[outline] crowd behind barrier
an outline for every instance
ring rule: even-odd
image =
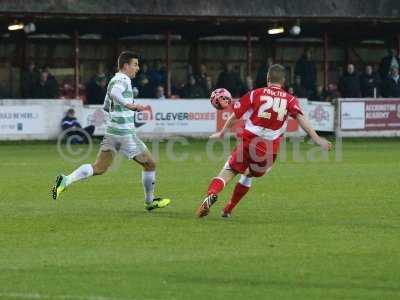
[[[345,98],[359,97],[366,98],[385,98],[400,97],[400,85],[399,74],[400,60],[394,49],[388,49],[387,56],[383,57],[379,65],[366,64],[358,66],[359,70],[354,63],[349,63],[345,66],[342,75],[337,82],[327,82],[326,88],[318,83],[316,62],[311,48],[305,48],[304,53],[300,56],[286,81],[286,89],[299,98],[306,98],[313,101],[331,102],[340,97]],[[135,97],[153,99],[185,99],[195,99],[208,98],[212,90],[216,88],[227,88],[234,97],[240,97],[252,89],[265,86],[269,67],[276,62],[270,57],[259,68],[255,77],[247,76],[242,78],[238,64],[224,64],[216,79],[208,74],[208,66],[202,63],[197,66],[187,65],[186,72],[186,82],[176,82],[172,73],[170,96],[166,91],[166,69],[161,60],[143,61],[140,65],[140,71],[132,81]],[[75,97],[75,88],[71,82],[60,82],[52,73],[50,66],[46,65],[39,69],[35,62],[31,62],[21,75],[21,98],[32,99],[71,99]],[[103,104],[108,82],[113,75],[113,70],[106,70],[103,64],[99,64],[94,75],[88,82],[80,84],[78,88],[80,98],[87,104]],[[9,98],[5,87],[0,85],[0,98]]]

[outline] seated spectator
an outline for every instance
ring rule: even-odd
[[[195,77],[192,75],[190,75],[187,84],[183,87],[182,94],[182,98],[208,98],[209,96],[203,88],[198,84],[197,83]]]
[[[66,116],[62,119],[61,126],[63,132],[69,130],[66,134],[66,138],[71,138],[71,143],[74,144],[89,143],[89,139],[88,136],[91,138],[93,135],[95,128],[93,125],[88,126],[84,128],[83,129],[75,116],[75,110],[73,109],[69,109],[66,114]],[[83,130],[84,132],[81,131]]]
[[[400,97],[400,83],[399,68],[393,67],[390,70],[390,75],[387,79],[383,81],[382,86],[382,96],[385,97]]]
[[[40,73],[37,69],[34,61],[30,62],[27,69],[26,69],[22,72],[21,85],[21,94],[22,98],[34,98],[34,90],[40,80]]]
[[[180,81],[173,81],[171,85],[171,98],[173,99],[177,99],[181,97],[183,93],[184,83]]]
[[[240,77],[240,76],[237,71],[236,72],[231,64],[227,64],[223,66],[223,70],[219,75],[217,83],[217,88],[224,88],[228,90],[234,98],[240,97],[240,93],[242,84]]]
[[[380,79],[385,80],[389,75],[390,70],[392,67],[399,68],[400,68],[400,60],[398,56],[396,54],[396,50],[390,47],[386,50],[388,55],[383,58],[382,59],[379,68]]]
[[[325,100],[329,102],[333,102],[337,99],[338,99],[340,95],[339,94],[337,86],[335,83],[329,83],[328,86],[327,90],[325,92]]]
[[[324,87],[322,85],[318,85],[314,94],[309,97],[309,100],[312,101],[326,101]]]
[[[160,85],[156,87],[155,98],[158,99],[166,99],[164,91],[164,87],[161,85]]]
[[[316,63],[313,59],[313,55],[311,49],[305,48],[302,55],[296,63],[294,72],[295,76],[300,76],[302,86],[307,90],[307,95],[311,95],[315,94],[317,75]]]
[[[380,84],[380,79],[378,75],[379,74],[374,73],[371,65],[366,65],[364,73],[360,76],[360,81],[361,93],[362,97],[373,97],[378,96],[378,88]]]
[[[240,95],[241,96],[245,95],[248,92],[254,89],[255,88],[254,85],[253,80],[251,76],[246,76],[245,84],[242,87]]]
[[[104,76],[96,75],[86,84],[86,104],[103,104],[104,100],[107,90],[107,79],[105,75]]]
[[[58,97],[59,96],[58,91],[58,84],[56,81],[56,86],[54,82],[55,78],[52,80],[49,79],[49,73],[45,71],[42,71],[40,76],[40,80],[34,87],[33,94],[33,98],[38,99],[54,99]]]
[[[339,90],[343,98],[356,98],[361,96],[360,83],[360,78],[358,74],[356,73],[355,68],[353,64],[349,64],[348,63],[346,72],[342,75],[339,81]]]
[[[307,90],[302,86],[301,81],[301,76],[297,75],[295,77],[295,81],[293,85],[294,95],[299,98],[308,98],[309,95],[308,94]]]
[[[258,70],[256,78],[255,87],[258,88],[265,87],[267,84],[267,75],[269,68],[273,63],[273,61],[272,57],[268,57],[266,62],[263,63]]]

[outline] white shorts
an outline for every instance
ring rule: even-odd
[[[128,159],[132,159],[137,156],[148,150],[147,146],[134,134],[129,135],[121,136],[106,134],[101,142],[100,151],[111,151],[115,153],[121,151]]]

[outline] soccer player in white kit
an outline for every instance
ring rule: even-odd
[[[73,183],[90,177],[96,175],[101,175],[105,173],[112,163],[115,153],[120,152],[129,159],[135,161],[143,167],[142,176],[142,181],[145,197],[145,208],[149,211],[158,208],[163,208],[170,204],[171,200],[166,198],[154,198],[154,192],[156,176],[156,164],[151,154],[144,143],[137,137],[134,123],[135,111],[140,111],[146,108],[142,105],[134,103],[131,82],[131,78],[134,78],[139,70],[139,60],[138,56],[131,52],[127,51],[121,53],[118,59],[118,67],[119,71],[109,82],[104,103],[104,109],[108,115],[106,130],[100,149],[98,156],[94,164],[84,164],[67,176],[62,174],[58,175],[55,183],[52,189],[52,196],[54,200],[58,199],[61,193],[65,191],[67,187]]]

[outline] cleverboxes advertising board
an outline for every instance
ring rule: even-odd
[[[136,102],[146,106],[146,110],[135,113],[135,123],[137,132],[149,136],[158,136],[180,134],[185,135],[210,134],[216,131],[217,112],[207,100],[195,100],[191,99],[185,100],[163,100],[137,99]],[[83,116],[84,120],[83,125],[95,125],[95,135],[101,135],[105,133],[105,123],[106,117],[100,105],[85,106]]]
[[[173,134],[188,134],[211,133],[215,132],[216,126],[217,112],[208,101],[202,100],[192,100],[138,100],[137,102],[147,107],[144,111],[136,113],[135,121],[137,130],[139,133],[154,134],[164,133]]]

